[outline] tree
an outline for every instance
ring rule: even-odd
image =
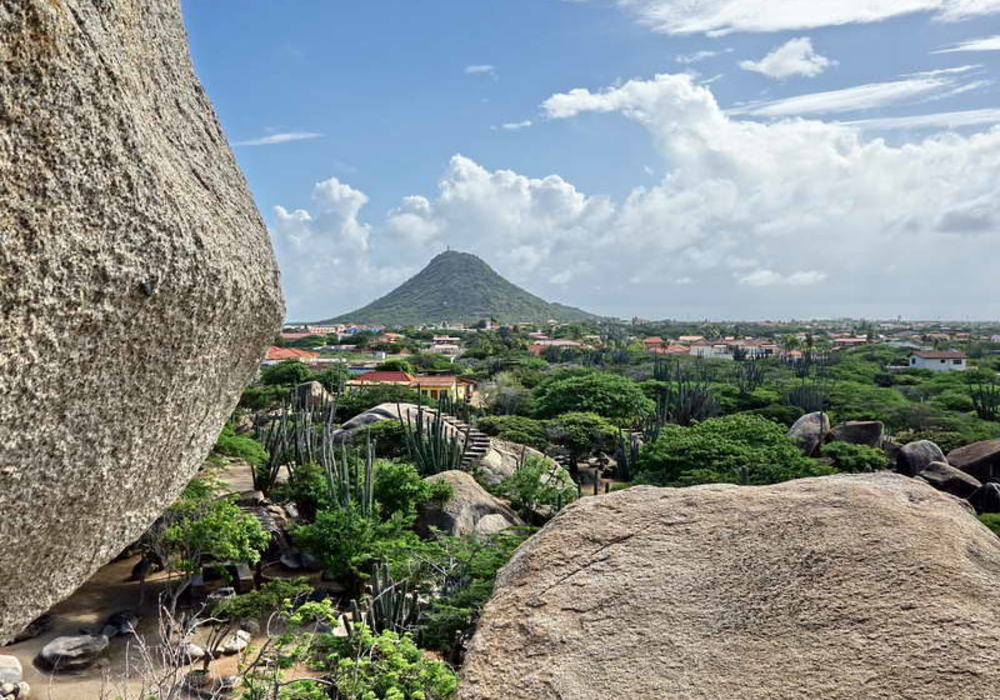
[[[594,413],[619,425],[630,425],[643,416],[651,414],[655,407],[654,401],[645,396],[639,385],[626,377],[606,372],[593,372],[585,374],[542,382],[535,390],[535,411],[538,417],[551,418],[571,412]]]
[[[512,372],[500,372],[490,381],[483,385],[482,392],[487,405],[495,411],[503,415],[510,415],[515,414],[522,410],[531,400],[531,393],[517,378]]]
[[[339,394],[343,392],[350,377],[348,370],[342,365],[334,365],[315,375],[315,380],[319,381],[327,391],[333,394]]]
[[[548,431],[550,439],[555,443],[569,450],[571,469],[575,473],[578,462],[598,452],[611,452],[616,448],[620,432],[617,427],[597,414],[576,412],[565,414],[549,422]]]
[[[312,378],[312,373],[308,366],[297,360],[286,360],[277,364],[266,367],[261,371],[260,383],[266,386],[279,386],[296,385],[308,381]]]
[[[197,484],[186,492],[187,495],[169,508],[153,528],[147,540],[149,548],[158,554],[168,570],[181,576],[181,582],[172,590],[169,610],[172,617],[175,613],[178,600],[206,561],[256,563],[271,539],[253,515],[245,513],[229,499],[215,499],[210,488]]]
[[[830,474],[833,470],[803,456],[800,451],[789,439],[785,427],[759,416],[750,414],[739,414],[708,420],[691,427],[665,426],[656,442],[642,446],[639,461],[639,482],[666,486],[685,486],[702,483],[769,484],[803,477]]]
[[[397,372],[404,372],[408,374],[415,374],[414,368],[410,363],[405,360],[399,359],[390,359],[381,363],[376,366],[376,371]]]

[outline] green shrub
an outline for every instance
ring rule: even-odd
[[[414,466],[408,463],[379,460],[375,466],[374,498],[379,505],[382,520],[390,520],[394,517],[400,517],[412,525],[417,515],[418,507],[430,502],[443,503],[452,497],[452,487],[446,482],[433,483],[422,479]]]
[[[996,513],[991,513],[987,514],[983,514],[979,516],[979,520],[995,534],[1000,536],[1000,514]]]
[[[370,438],[377,456],[386,459],[395,459],[404,458],[409,454],[406,444],[405,431],[401,422],[393,419],[379,421],[357,431],[350,442],[356,446],[365,446]]]
[[[575,376],[571,376],[553,381],[545,380],[535,390],[535,412],[539,418],[552,418],[568,413],[593,413],[619,425],[629,425],[641,417],[653,413],[655,406],[654,402],[645,396],[639,385],[626,377],[606,372],[593,372]]]
[[[863,445],[859,445],[843,442],[833,442],[821,447],[821,456],[832,460],[835,468],[840,471],[853,473],[878,471],[885,469],[889,466],[889,460],[883,451]]]
[[[213,453],[237,459],[253,467],[263,464],[267,459],[267,454],[261,445],[251,437],[236,435],[231,425],[227,424],[223,429],[213,449]]]
[[[291,386],[312,380],[312,372],[306,364],[297,360],[286,360],[274,365],[266,366],[261,370],[260,383],[266,386]]]
[[[790,427],[805,413],[802,409],[796,406],[774,404],[762,408],[746,411],[746,413],[760,416],[786,427]]]
[[[510,501],[513,508],[523,520],[530,522],[538,520],[540,511],[547,512],[550,518],[559,510],[578,498],[578,488],[565,470],[545,458],[529,457],[525,465],[516,470],[514,474],[499,484],[495,489],[498,495]]]
[[[729,483],[770,484],[798,478],[828,474],[833,471],[803,456],[798,448],[788,439],[786,430],[780,425],[757,415],[737,414],[709,420],[691,427],[665,426],[656,442],[643,446],[640,452],[638,481],[651,484],[682,486],[700,483]]]
[[[549,441],[545,422],[538,420],[520,416],[487,416],[479,419],[476,424],[477,429],[488,435],[514,443],[528,446],[543,451],[548,447]]]
[[[265,411],[277,408],[289,401],[290,388],[279,386],[268,386],[256,384],[247,387],[241,396],[238,407],[254,411]]]
[[[402,386],[383,384],[348,391],[337,400],[337,419],[343,422],[348,420],[383,403],[403,403],[432,405],[431,400],[414,391]]]

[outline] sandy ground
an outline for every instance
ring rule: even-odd
[[[111,614],[126,609],[138,610],[141,620],[136,632],[147,639],[156,639],[158,630],[157,601],[167,582],[164,574],[156,574],[147,579],[145,603],[139,610],[140,587],[138,582],[128,580],[139,557],[135,556],[105,566],[70,597],[49,611],[53,618],[53,627],[41,636],[13,645],[0,648],[0,654],[18,657],[24,669],[24,679],[32,688],[32,700],[99,700],[117,698],[126,690],[125,700],[139,700],[133,695],[143,687],[138,677],[139,655],[132,637],[114,637],[106,654],[108,664],[73,674],[53,674],[36,666],[34,660],[45,645],[58,636],[79,634],[82,629],[100,629]],[[226,490],[240,491],[253,489],[248,469],[245,465],[234,465],[216,474],[225,485]],[[210,666],[213,677],[235,674],[238,657],[222,657]],[[178,675],[182,677],[187,670],[182,668]]]

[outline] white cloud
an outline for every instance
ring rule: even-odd
[[[798,37],[790,40],[781,46],[775,49],[759,61],[744,60],[739,64],[742,69],[757,72],[769,77],[777,79],[783,79],[794,76],[815,77],[821,74],[828,68],[838,65],[837,61],[825,57],[815,52],[811,39],[807,37]]]
[[[815,271],[801,271],[786,275],[767,269],[759,269],[750,273],[734,276],[741,285],[757,287],[782,286],[807,286],[817,284],[826,279],[826,273]]]
[[[547,298],[622,316],[671,316],[675,312],[707,317],[816,316],[846,314],[926,317],[944,313],[993,317],[1000,314],[995,298],[995,252],[1000,233],[1000,127],[966,136],[949,133],[895,147],[878,138],[865,140],[859,127],[797,118],[765,123],[735,118],[721,109],[711,91],[686,75],[662,75],[650,80],[634,80],[596,93],[582,88],[553,96],[542,105],[551,118],[570,118],[583,112],[614,112],[639,123],[649,132],[667,174],[656,185],[636,187],[620,201],[584,193],[559,176],[535,178],[507,170],[491,170],[463,156],[453,156],[433,196],[408,197],[384,220],[369,227],[358,220],[364,195],[338,182],[318,189],[311,212],[279,211],[273,233],[293,316],[318,318],[349,310],[385,292],[446,246],[478,253],[511,280]],[[688,277],[696,284],[673,284]]]
[[[297,141],[321,138],[324,134],[309,132],[288,132],[286,133],[278,133],[256,139],[235,142],[234,146],[257,146],[274,145]]]
[[[719,55],[719,51],[704,50],[689,54],[676,56],[674,60],[678,63],[686,65],[694,64]]]
[[[526,128],[531,127],[533,123],[530,119],[518,122],[500,124],[500,129],[509,131],[513,131],[520,130]]]
[[[707,0],[596,0],[605,3],[614,3],[635,16],[638,21],[657,32],[671,34],[705,34],[717,36],[735,32],[766,32],[798,30],[848,24],[877,22],[918,12],[930,13],[938,21],[958,21],[1000,12],[1000,0]]]
[[[941,75],[949,75],[965,73],[984,67],[980,64],[974,64],[956,67],[937,69],[913,73],[902,76],[907,78],[912,77],[933,77]]]
[[[469,75],[495,75],[495,68],[493,65],[485,64],[479,64],[477,65],[469,65],[465,67],[464,72]]]
[[[783,99],[751,103],[730,110],[730,114],[772,117],[839,113],[874,109],[896,104],[952,96],[961,92],[982,87],[985,83],[981,81],[965,84],[953,75],[907,77],[896,81],[868,84],[830,91],[805,94]]]
[[[984,109],[928,114],[903,117],[877,118],[845,122],[846,125],[873,130],[926,129],[949,129],[990,124],[1000,124],[1000,109],[983,108]]]
[[[957,52],[973,52],[1000,51],[1000,35],[966,41],[953,46],[932,52],[935,54],[941,54]]]

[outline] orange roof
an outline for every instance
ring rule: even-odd
[[[660,345],[664,344],[664,340],[661,337],[656,336],[652,337],[644,338],[643,343],[647,345]]]
[[[296,360],[310,360],[318,358],[320,354],[295,348],[281,348],[276,346],[272,346],[267,350],[266,361],[273,361]]]
[[[676,344],[671,344],[669,345],[650,348],[650,352],[654,354],[667,355],[686,355],[690,354],[690,350],[687,346]]]
[[[413,376],[405,372],[399,371],[372,371],[357,376],[352,379],[350,383],[390,383],[395,384],[410,383],[414,380]]]
[[[411,386],[416,387],[450,387],[456,385],[459,381],[458,377],[453,375],[427,375],[414,378]]]

